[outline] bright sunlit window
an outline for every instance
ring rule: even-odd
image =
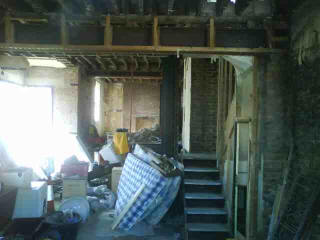
[[[101,90],[101,86],[100,82],[96,81],[95,84],[94,102],[94,118],[95,122],[99,122],[100,120],[100,106]]]
[[[44,178],[42,169],[46,169],[47,173],[60,172],[60,167],[64,160],[73,155],[76,155],[80,161],[88,161],[87,156],[83,153],[75,135],[71,135],[66,127],[61,124],[54,127],[53,116],[53,92],[51,88],[47,87],[27,87],[0,81],[0,107],[1,111],[0,124],[0,157],[4,157],[4,152],[18,166],[28,167],[33,168],[35,174],[41,178]]]
[[[28,61],[31,67],[34,66],[45,67],[62,68],[66,68],[66,66],[62,63],[55,59],[41,58],[27,58]]]

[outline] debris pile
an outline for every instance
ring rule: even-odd
[[[162,140],[161,141],[160,125],[158,124],[151,128],[145,128],[141,129],[137,132],[133,133],[129,133],[128,136],[130,144],[137,143],[159,144],[161,144]]]

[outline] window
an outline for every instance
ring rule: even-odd
[[[99,122],[100,120],[100,108],[101,92],[101,83],[97,81],[96,81],[95,85],[94,98],[94,118],[95,122]]]

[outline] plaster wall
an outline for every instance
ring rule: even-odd
[[[29,86],[44,87],[51,87],[53,92],[53,124],[54,128],[61,129],[61,128],[71,133],[77,133],[77,123],[78,119],[77,115],[78,99],[78,82],[79,84],[78,68],[73,68],[61,69],[45,67],[32,67],[27,69],[25,84]]]

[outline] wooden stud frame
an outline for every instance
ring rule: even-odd
[[[5,21],[5,35],[6,43],[0,43],[0,51],[21,52],[29,52],[34,50],[48,53],[49,57],[51,52],[61,52],[67,55],[73,52],[81,51],[85,55],[86,52],[96,52],[97,54],[110,53],[125,52],[147,54],[161,54],[174,55],[178,52],[182,54],[185,53],[211,54],[222,55],[248,55],[281,54],[286,52],[280,49],[260,48],[235,48],[215,47],[215,20],[212,16],[210,19],[209,32],[209,47],[203,47],[169,46],[160,46],[160,38],[159,17],[155,16],[153,19],[153,46],[138,46],[120,45],[116,46],[112,44],[112,16],[106,16],[106,23],[104,39],[104,45],[70,45],[68,42],[68,31],[66,17],[62,14],[61,21],[61,44],[40,44],[14,43],[14,27],[11,23],[12,19],[10,16],[6,16]]]

